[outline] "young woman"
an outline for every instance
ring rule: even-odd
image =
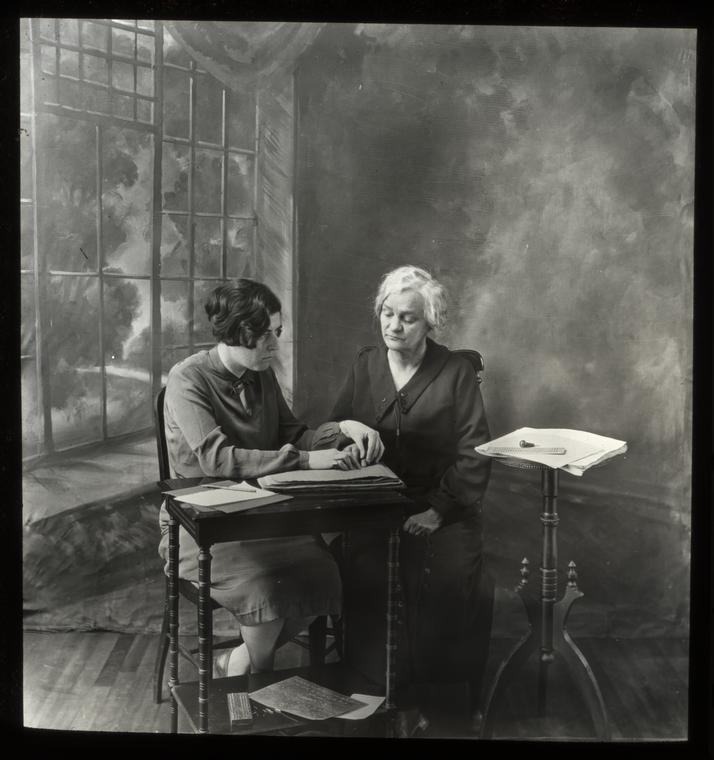
[[[295,469],[352,469],[360,466],[359,448],[381,454],[379,435],[362,423],[347,420],[310,430],[294,417],[285,400],[270,365],[277,354],[282,327],[280,301],[267,286],[246,278],[218,286],[204,305],[217,343],[213,348],[196,353],[174,366],[169,373],[165,398],[165,424],[171,471],[178,477],[215,476],[240,480]],[[320,615],[340,613],[342,593],[339,572],[331,554],[311,536],[219,543],[212,548],[212,597],[235,615],[244,643],[219,664],[219,675],[272,670],[275,650]],[[179,577],[198,582],[198,547],[184,528],[180,529]],[[168,550],[168,514],[162,505],[160,520],[163,535],[158,552],[166,560]]]

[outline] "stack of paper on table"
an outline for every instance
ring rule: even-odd
[[[390,469],[381,463],[367,466],[357,470],[350,470],[346,471],[333,469],[321,470],[308,470],[292,471],[265,476],[257,479],[262,488],[269,488],[275,491],[286,492],[310,490],[356,490],[369,489],[400,488],[404,487],[403,481]]]
[[[228,480],[223,480],[188,488],[165,491],[166,495],[173,495],[176,500],[189,504],[199,511],[219,511],[225,513],[239,512],[290,499],[290,496],[255,487],[245,482],[239,482]]]
[[[580,476],[591,467],[627,451],[627,443],[623,441],[583,431],[568,429],[537,429],[524,427],[477,447],[476,451],[483,455],[500,458],[514,458],[546,465],[555,468],[562,469],[571,474]],[[540,451],[545,448],[565,449],[565,454],[551,454]],[[523,448],[519,445],[522,440],[532,443],[533,447]]]
[[[248,694],[250,699],[271,709],[291,714],[307,720],[323,720],[367,707],[365,703],[339,693],[297,676],[293,676]]]

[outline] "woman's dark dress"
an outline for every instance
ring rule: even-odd
[[[432,507],[444,517],[443,526],[429,537],[400,533],[400,561],[404,601],[399,626],[401,635],[397,676],[403,693],[436,682],[468,681],[477,700],[490,637],[493,592],[482,575],[482,501],[490,473],[490,460],[477,454],[473,448],[489,440],[489,430],[475,371],[467,359],[428,339],[426,355],[412,379],[397,393],[389,368],[385,346],[361,349],[340,392],[333,411],[332,420],[356,419],[378,430],[385,445],[384,463],[394,470],[408,486],[407,494],[417,502],[417,513]],[[368,677],[384,682],[385,586],[386,538],[370,532],[351,532],[344,560],[343,581],[347,619],[347,651],[350,661]]]

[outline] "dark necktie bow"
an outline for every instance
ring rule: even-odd
[[[243,402],[247,413],[252,415],[251,400],[256,383],[256,379],[253,372],[246,370],[241,377],[234,381],[231,387],[232,395]],[[241,391],[245,391],[244,400],[241,397]]]

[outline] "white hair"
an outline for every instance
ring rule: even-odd
[[[400,293],[406,291],[413,291],[421,294],[424,302],[424,318],[431,329],[442,329],[446,323],[447,307],[446,291],[444,287],[424,269],[409,265],[400,267],[389,272],[382,278],[374,304],[375,315],[379,318],[384,301],[392,293]]]

